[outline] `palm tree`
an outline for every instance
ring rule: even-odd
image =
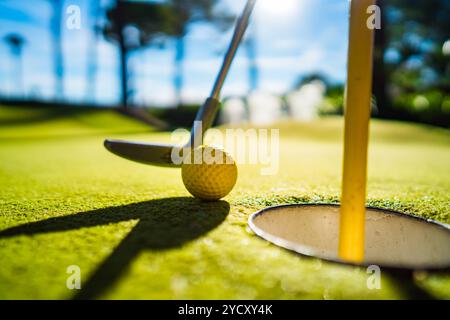
[[[257,47],[256,36],[255,32],[248,32],[247,36],[244,43],[246,50],[248,65],[249,89],[249,93],[257,90],[259,86],[259,72],[257,60]]]
[[[169,0],[168,2],[173,11],[172,13],[174,26],[172,35],[175,39],[175,52],[173,81],[177,104],[181,106],[182,92],[184,81],[184,72],[183,68],[185,57],[185,37],[191,24],[201,21],[210,22],[214,26],[222,30],[227,29],[231,24],[233,20],[232,16],[226,13],[218,12],[214,9],[219,2],[219,0],[212,0],[208,1],[204,0]]]
[[[50,0],[52,6],[53,12],[51,23],[51,29],[53,45],[53,54],[55,81],[55,98],[59,100],[63,99],[64,95],[64,65],[62,47],[62,38],[61,34],[62,32],[61,27],[63,0]]]
[[[23,71],[22,50],[24,45],[26,41],[25,41],[24,37],[19,34],[15,33],[7,34],[4,39],[8,46],[10,47],[12,55],[16,58],[17,62],[17,73],[16,71],[17,79],[17,87],[20,93],[24,96],[24,86]]]
[[[128,57],[131,52],[153,44],[162,43],[166,34],[172,34],[171,27],[172,16],[169,7],[163,3],[156,3],[134,2],[122,0],[117,0],[117,4],[106,12],[107,22],[103,29],[103,32],[107,40],[117,43],[119,48],[120,63],[121,101],[122,108],[126,109],[129,105],[129,100],[130,92],[128,84],[129,80]],[[130,39],[128,30],[138,30],[137,39]]]
[[[87,68],[86,77],[87,77],[85,93],[87,101],[95,102],[96,94],[96,81],[98,58],[97,46],[99,37],[102,31],[100,23],[98,18],[102,13],[103,9],[100,2],[92,1],[90,3],[91,22],[92,33],[93,35],[91,41],[89,41],[87,59]]]

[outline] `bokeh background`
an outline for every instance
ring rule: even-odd
[[[145,117],[141,111],[139,116],[149,121],[157,117],[172,126],[189,125],[198,106],[208,95],[230,39],[235,19],[245,2],[236,0],[157,0],[151,1],[91,0],[1,0],[0,8],[0,102],[10,105],[71,105],[128,109],[139,107],[146,108]],[[224,107],[219,122],[248,122],[263,124],[286,117],[305,121],[322,114],[342,114],[347,52],[349,2],[344,0],[259,0],[244,42],[238,53],[223,91]],[[450,0],[383,0],[378,3],[381,8],[383,29],[377,31],[376,42],[373,113],[375,117],[403,119],[448,127],[450,121]],[[80,12],[79,28],[73,28],[73,16]]]
[[[349,0],[258,0],[252,20],[223,89],[223,106],[217,121],[223,133],[228,128],[250,128],[279,129],[279,148],[269,155],[279,170],[273,176],[260,174],[266,164],[239,166],[239,178],[232,192],[220,202],[203,203],[191,197],[183,184],[180,170],[143,165],[111,155],[103,146],[105,138],[173,144],[171,132],[176,127],[190,127],[197,108],[209,94],[232,34],[233,24],[246,2],[241,0],[88,1],[84,0],[0,0],[0,299],[71,299],[75,297],[122,299],[450,299],[450,273],[440,272],[420,272],[408,278],[382,270],[382,290],[368,290],[368,270],[291,254],[258,238],[247,228],[249,215],[273,205],[322,203],[339,204],[341,192],[344,120],[342,116],[347,57]],[[368,165],[367,205],[450,223],[450,0],[379,0],[383,28],[376,31],[372,113],[375,119],[371,120]],[[82,291],[68,289],[68,266],[80,266]],[[245,138],[242,149],[251,151]],[[74,19],[79,9],[80,21]]]

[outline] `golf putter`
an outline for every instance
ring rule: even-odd
[[[220,93],[234,57],[249,23],[250,16],[257,0],[248,0],[244,9],[240,17],[238,18],[230,45],[227,51],[219,73],[214,84],[212,92],[198,111],[193,125],[191,131],[190,140],[185,147],[200,145],[206,131],[212,126],[220,105]],[[171,144],[163,144],[138,142],[106,139],[104,143],[105,148],[114,154],[129,160],[145,164],[166,167],[180,167],[182,164],[177,164],[172,161],[172,152],[175,148],[179,150],[184,147]]]

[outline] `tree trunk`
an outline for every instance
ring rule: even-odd
[[[95,40],[92,41],[94,42],[88,45],[90,46],[89,50],[87,66],[87,77],[85,93],[85,97],[88,103],[96,103],[96,90],[97,92],[96,86],[97,64],[97,36],[95,36]]]
[[[55,87],[55,98],[58,100],[62,100],[64,96],[64,87],[63,82],[64,72],[62,47],[61,30],[62,0],[52,0],[53,10],[53,16],[51,24],[53,39],[54,61]]]
[[[127,50],[125,46],[123,36],[120,36],[119,44],[120,56],[120,72],[121,94],[121,107],[125,109],[129,108],[128,107],[128,78],[127,57]]]
[[[381,9],[381,19],[382,24],[381,29],[376,30],[375,35],[374,65],[373,84],[373,93],[376,98],[378,113],[378,117],[387,118],[391,117],[391,102],[388,94],[387,83],[389,78],[387,73],[388,71],[384,59],[386,51],[387,38],[386,29],[388,27],[386,23],[386,16],[384,13],[385,9],[385,0],[380,0],[376,3]]]
[[[254,34],[249,34],[249,35],[246,41],[246,48],[248,64],[249,89],[249,93],[254,92],[252,91],[258,90],[257,89],[259,85],[259,72],[257,62],[256,44],[256,40]]]
[[[175,93],[176,103],[179,108],[182,104],[182,93],[184,82],[184,68],[185,50],[185,46],[184,35],[183,35],[176,38],[176,50],[174,62],[174,71],[173,82]]]
[[[99,32],[97,23],[97,19],[100,15],[100,5],[95,1],[90,5],[92,6],[91,11],[93,22],[91,26],[91,32],[93,32],[93,36],[89,42],[88,47],[87,67],[86,76],[87,78],[85,92],[85,98],[88,103],[96,103],[96,93],[97,89],[96,82],[98,58],[98,44]]]
[[[25,99],[26,97],[25,87],[24,83],[23,64],[23,57],[22,52],[19,52],[17,58],[18,72],[17,70],[18,76],[18,81],[19,95],[21,99]]]
[[[125,26],[124,19],[123,15],[125,10],[125,6],[123,2],[119,0],[117,4],[117,9],[116,14],[118,41],[119,45],[120,67],[120,74],[121,96],[121,108],[125,111],[128,107],[128,76],[127,55],[128,51],[126,47],[125,41],[124,30]]]

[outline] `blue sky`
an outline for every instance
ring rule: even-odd
[[[260,72],[260,89],[274,93],[286,93],[300,76],[313,72],[322,72],[335,81],[343,82],[345,78],[346,56],[348,32],[348,0],[258,0],[249,31],[256,35],[258,60]],[[27,41],[23,51],[24,87],[25,95],[48,99],[53,99],[52,45],[49,24],[52,12],[49,0],[0,0],[0,39],[12,32],[23,34]],[[209,92],[231,35],[231,29],[223,34],[208,25],[200,23],[192,26],[186,39],[185,84],[183,95],[185,102],[198,102],[203,100]],[[141,50],[130,57],[130,70],[133,74],[132,83],[136,90],[134,101],[139,104],[164,106],[173,103],[174,92],[172,86],[174,47],[170,42],[165,49],[150,48]],[[86,68],[89,46],[93,38],[89,25],[91,20],[89,0],[64,0],[64,8],[75,4],[81,8],[81,30],[63,29],[63,42],[65,73],[64,87],[66,99],[75,102],[86,102]],[[98,68],[95,101],[102,104],[117,104],[120,94],[118,72],[118,52],[114,44],[101,39],[98,43]],[[223,91],[223,96],[244,95],[248,92],[247,61],[244,50],[239,50]],[[12,96],[18,93],[15,74],[15,63],[5,42],[0,41],[0,90],[2,95]],[[222,5],[238,15],[245,2],[241,0],[222,0]]]

